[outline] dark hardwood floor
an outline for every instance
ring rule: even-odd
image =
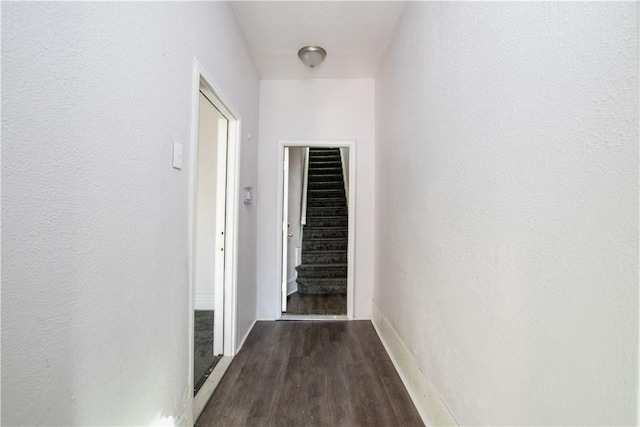
[[[423,426],[421,420],[370,321],[317,322],[279,322],[257,322],[239,353],[234,359],[195,426]]]
[[[326,315],[347,315],[347,298],[346,294],[310,294],[306,295],[295,292],[287,297],[287,314],[303,314]]]

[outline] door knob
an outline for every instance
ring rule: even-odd
[[[292,237],[292,233],[288,233],[287,236],[287,237],[291,238],[289,237]]]

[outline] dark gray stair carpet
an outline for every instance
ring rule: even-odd
[[[345,200],[344,196],[340,197],[319,197],[315,196],[317,197],[307,198],[307,207],[340,207],[344,206]]]
[[[326,182],[340,182],[343,186],[343,179],[342,174],[315,174],[310,168],[309,173],[309,182],[319,182],[317,181]]]
[[[320,216],[316,217],[308,217],[306,223],[306,227],[334,227],[332,226],[347,227],[348,225],[348,218],[343,216]]]
[[[333,250],[347,250],[348,243],[347,239],[336,238],[314,239],[306,239],[303,237],[302,249],[303,253],[306,251]]]
[[[314,218],[319,217],[336,216],[340,216],[347,217],[347,206],[343,207],[307,207],[307,218],[312,217]]]
[[[305,264],[347,264],[347,252],[343,250],[321,250],[319,251],[308,251],[302,254],[302,262]]]
[[[348,236],[348,231],[347,227],[320,226],[311,227],[307,225],[304,230],[304,236],[311,239],[341,238],[346,239]]]
[[[347,285],[348,215],[341,159],[339,149],[310,148],[307,200],[307,221],[303,230],[302,249],[302,264],[296,267],[298,275],[297,281],[299,294],[346,294]]]
[[[342,189],[343,187],[343,183],[339,181],[316,181],[312,183],[308,183],[308,186],[309,190],[324,189]]]

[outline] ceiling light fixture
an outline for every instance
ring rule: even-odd
[[[313,68],[323,62],[327,54],[327,52],[322,47],[314,46],[305,46],[298,51],[298,55],[301,61],[308,67]]]

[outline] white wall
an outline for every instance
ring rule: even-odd
[[[369,318],[371,313],[371,300],[373,281],[373,194],[374,130],[374,81],[370,79],[351,80],[264,80],[260,82],[260,135],[258,179],[259,187],[258,225],[260,232],[258,236],[258,295],[257,312],[259,318],[274,319],[279,313],[279,272],[281,268],[278,264],[277,241],[280,237],[277,216],[277,158],[279,140],[296,139],[344,139],[357,140],[357,191],[356,200],[354,317]]]
[[[408,3],[398,31],[376,79],[376,267],[375,302],[404,343],[412,357],[459,423],[467,425],[589,425],[637,424],[638,337],[638,3],[417,3]]]
[[[171,168],[172,141],[185,144],[185,160],[189,158],[192,119],[193,59],[195,55],[243,117],[243,129],[240,186],[256,186],[258,78],[227,3],[4,3],[2,10],[2,425],[145,425],[179,415],[192,392],[189,388],[189,365],[188,232],[189,167],[179,171]],[[243,337],[255,316],[255,214],[253,207],[240,205],[238,336]]]

